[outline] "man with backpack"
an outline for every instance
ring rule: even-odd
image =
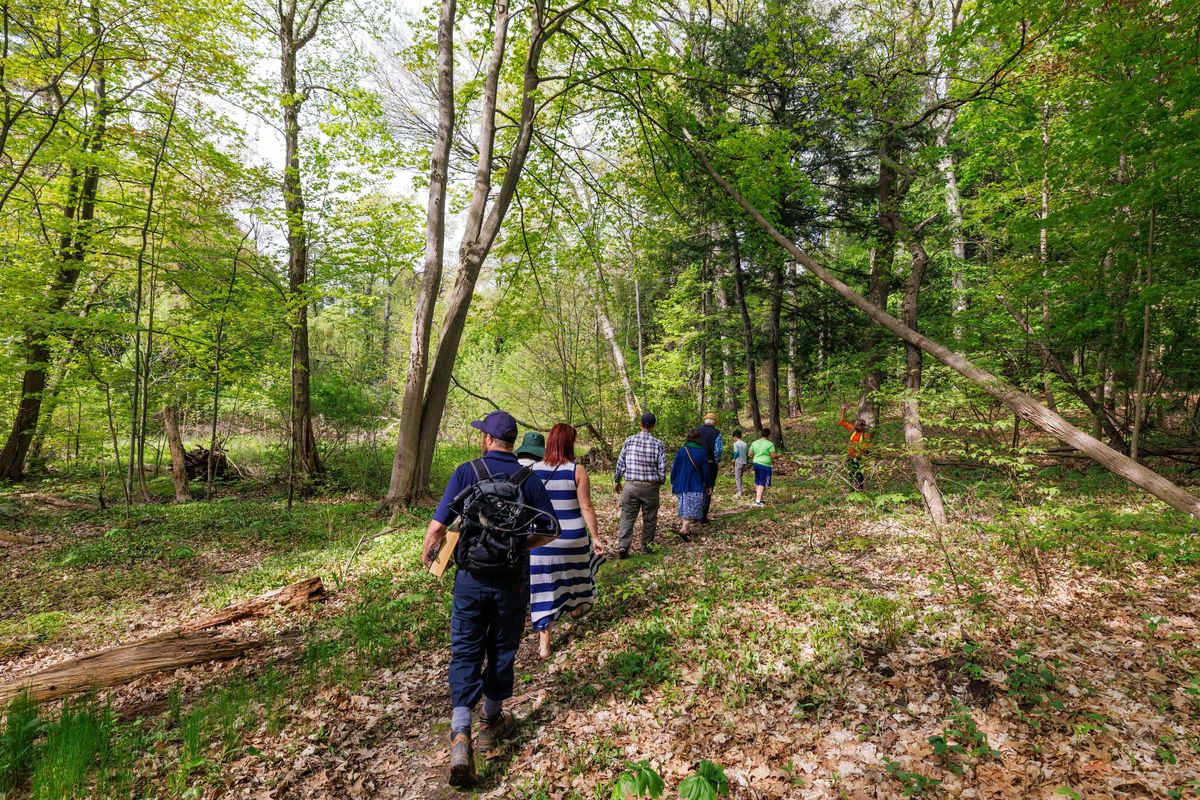
[[[529,550],[555,540],[559,527],[546,489],[513,454],[518,424],[511,415],[497,409],[471,425],[481,431],[484,456],[456,468],[426,531],[422,559],[427,567],[433,562],[451,524],[461,516],[461,532],[454,554],[457,567],[453,592],[449,681],[452,704],[450,785],[460,787],[473,786],[476,777],[471,729],[471,711],[482,698],[481,728],[475,744],[485,754],[515,729],[515,717],[501,706],[513,693],[515,656],[524,632],[528,603]]]
[[[703,423],[699,429],[702,445],[706,454],[707,472],[705,483],[705,491],[702,503],[702,517],[700,521],[703,525],[709,523],[709,515],[716,478],[723,449],[723,438],[721,432],[717,429],[718,417],[715,412],[710,411],[703,416]]]

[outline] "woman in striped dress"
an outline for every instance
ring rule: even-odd
[[[561,535],[549,544],[532,550],[530,556],[530,597],[532,622],[539,635],[539,656],[544,660],[550,657],[550,627],[566,611],[575,619],[589,611],[594,601],[595,570],[604,551],[596,539],[597,521],[591,499],[590,480],[584,467],[575,463],[574,447],[577,434],[576,428],[560,422],[552,428],[542,460],[533,465],[533,473],[546,487],[561,527]]]

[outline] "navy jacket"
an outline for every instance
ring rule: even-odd
[[[679,449],[675,455],[670,475],[673,494],[695,493],[705,491],[708,478],[708,466],[704,449],[691,443]]]

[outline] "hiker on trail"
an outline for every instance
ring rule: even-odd
[[[709,485],[708,474],[708,462],[705,457],[706,453],[702,440],[702,429],[696,428],[688,433],[685,443],[675,454],[670,475],[672,491],[677,498],[678,514],[681,521],[680,538],[688,542],[691,525],[699,521],[702,516],[704,499]]]
[[[841,408],[841,416],[839,424],[851,433],[848,445],[847,468],[856,489],[861,492],[865,486],[865,477],[862,471],[862,459],[866,454],[870,446],[870,436],[865,422],[860,416],[852,426],[845,418],[849,405],[844,403]]]
[[[540,433],[528,430],[523,436],[521,442],[514,452],[520,465],[531,467],[544,456],[546,447],[545,437]]]
[[[743,433],[740,429],[733,430],[733,463],[734,475],[736,486],[736,496],[741,497],[743,494],[743,474],[745,467],[748,462],[748,444],[742,439]]]
[[[530,552],[530,599],[532,624],[539,633],[539,656],[543,661],[551,656],[551,625],[566,612],[575,620],[589,612],[594,604],[595,572],[603,560],[604,548],[597,538],[598,524],[591,497],[590,479],[584,466],[576,463],[574,449],[578,430],[569,424],[559,423],[552,427],[543,459],[533,466],[534,475],[544,484],[552,503],[561,529],[559,538]]]
[[[547,490],[528,468],[520,466],[512,450],[518,428],[512,416],[498,409],[470,424],[481,431],[483,457],[459,466],[453,474],[425,534],[422,560],[428,568],[433,562],[452,522],[462,517],[461,532],[454,554],[458,567],[453,588],[449,680],[452,705],[450,771],[450,785],[467,788],[475,783],[475,765],[471,734],[471,712],[482,698],[481,730],[475,743],[483,753],[491,750],[516,727],[515,717],[502,709],[503,701],[513,696],[515,655],[523,635],[528,601],[529,549],[547,544],[558,535],[558,526]]]
[[[706,454],[707,469],[706,490],[703,497],[701,523],[706,524],[710,521],[709,514],[717,473],[717,469],[722,456],[723,446],[723,440],[722,435],[716,427],[718,420],[717,414],[710,411],[704,415],[702,425],[699,429],[701,438],[701,442]]]
[[[754,505],[761,508],[765,505],[764,498],[765,489],[771,486],[773,462],[773,455],[778,451],[770,438],[771,428],[762,428],[761,437],[748,447],[753,460],[756,497]]]
[[[657,515],[660,503],[660,488],[666,478],[666,452],[664,443],[653,435],[656,419],[654,414],[647,412],[641,416],[641,431],[625,440],[617,460],[614,475],[614,491],[620,495],[620,518],[618,534],[618,558],[623,559],[628,557],[633,537],[633,528],[640,511],[642,517],[642,546],[645,553],[651,553],[657,526]]]

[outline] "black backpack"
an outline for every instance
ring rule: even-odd
[[[493,477],[482,458],[470,462],[476,476],[476,482],[461,493],[454,503],[462,508],[461,534],[455,551],[455,560],[459,568],[480,575],[510,575],[522,567],[527,537],[534,519],[539,516],[551,517],[557,529],[557,520],[544,512],[526,504],[523,486],[532,473],[529,467],[522,467],[510,476]]]

